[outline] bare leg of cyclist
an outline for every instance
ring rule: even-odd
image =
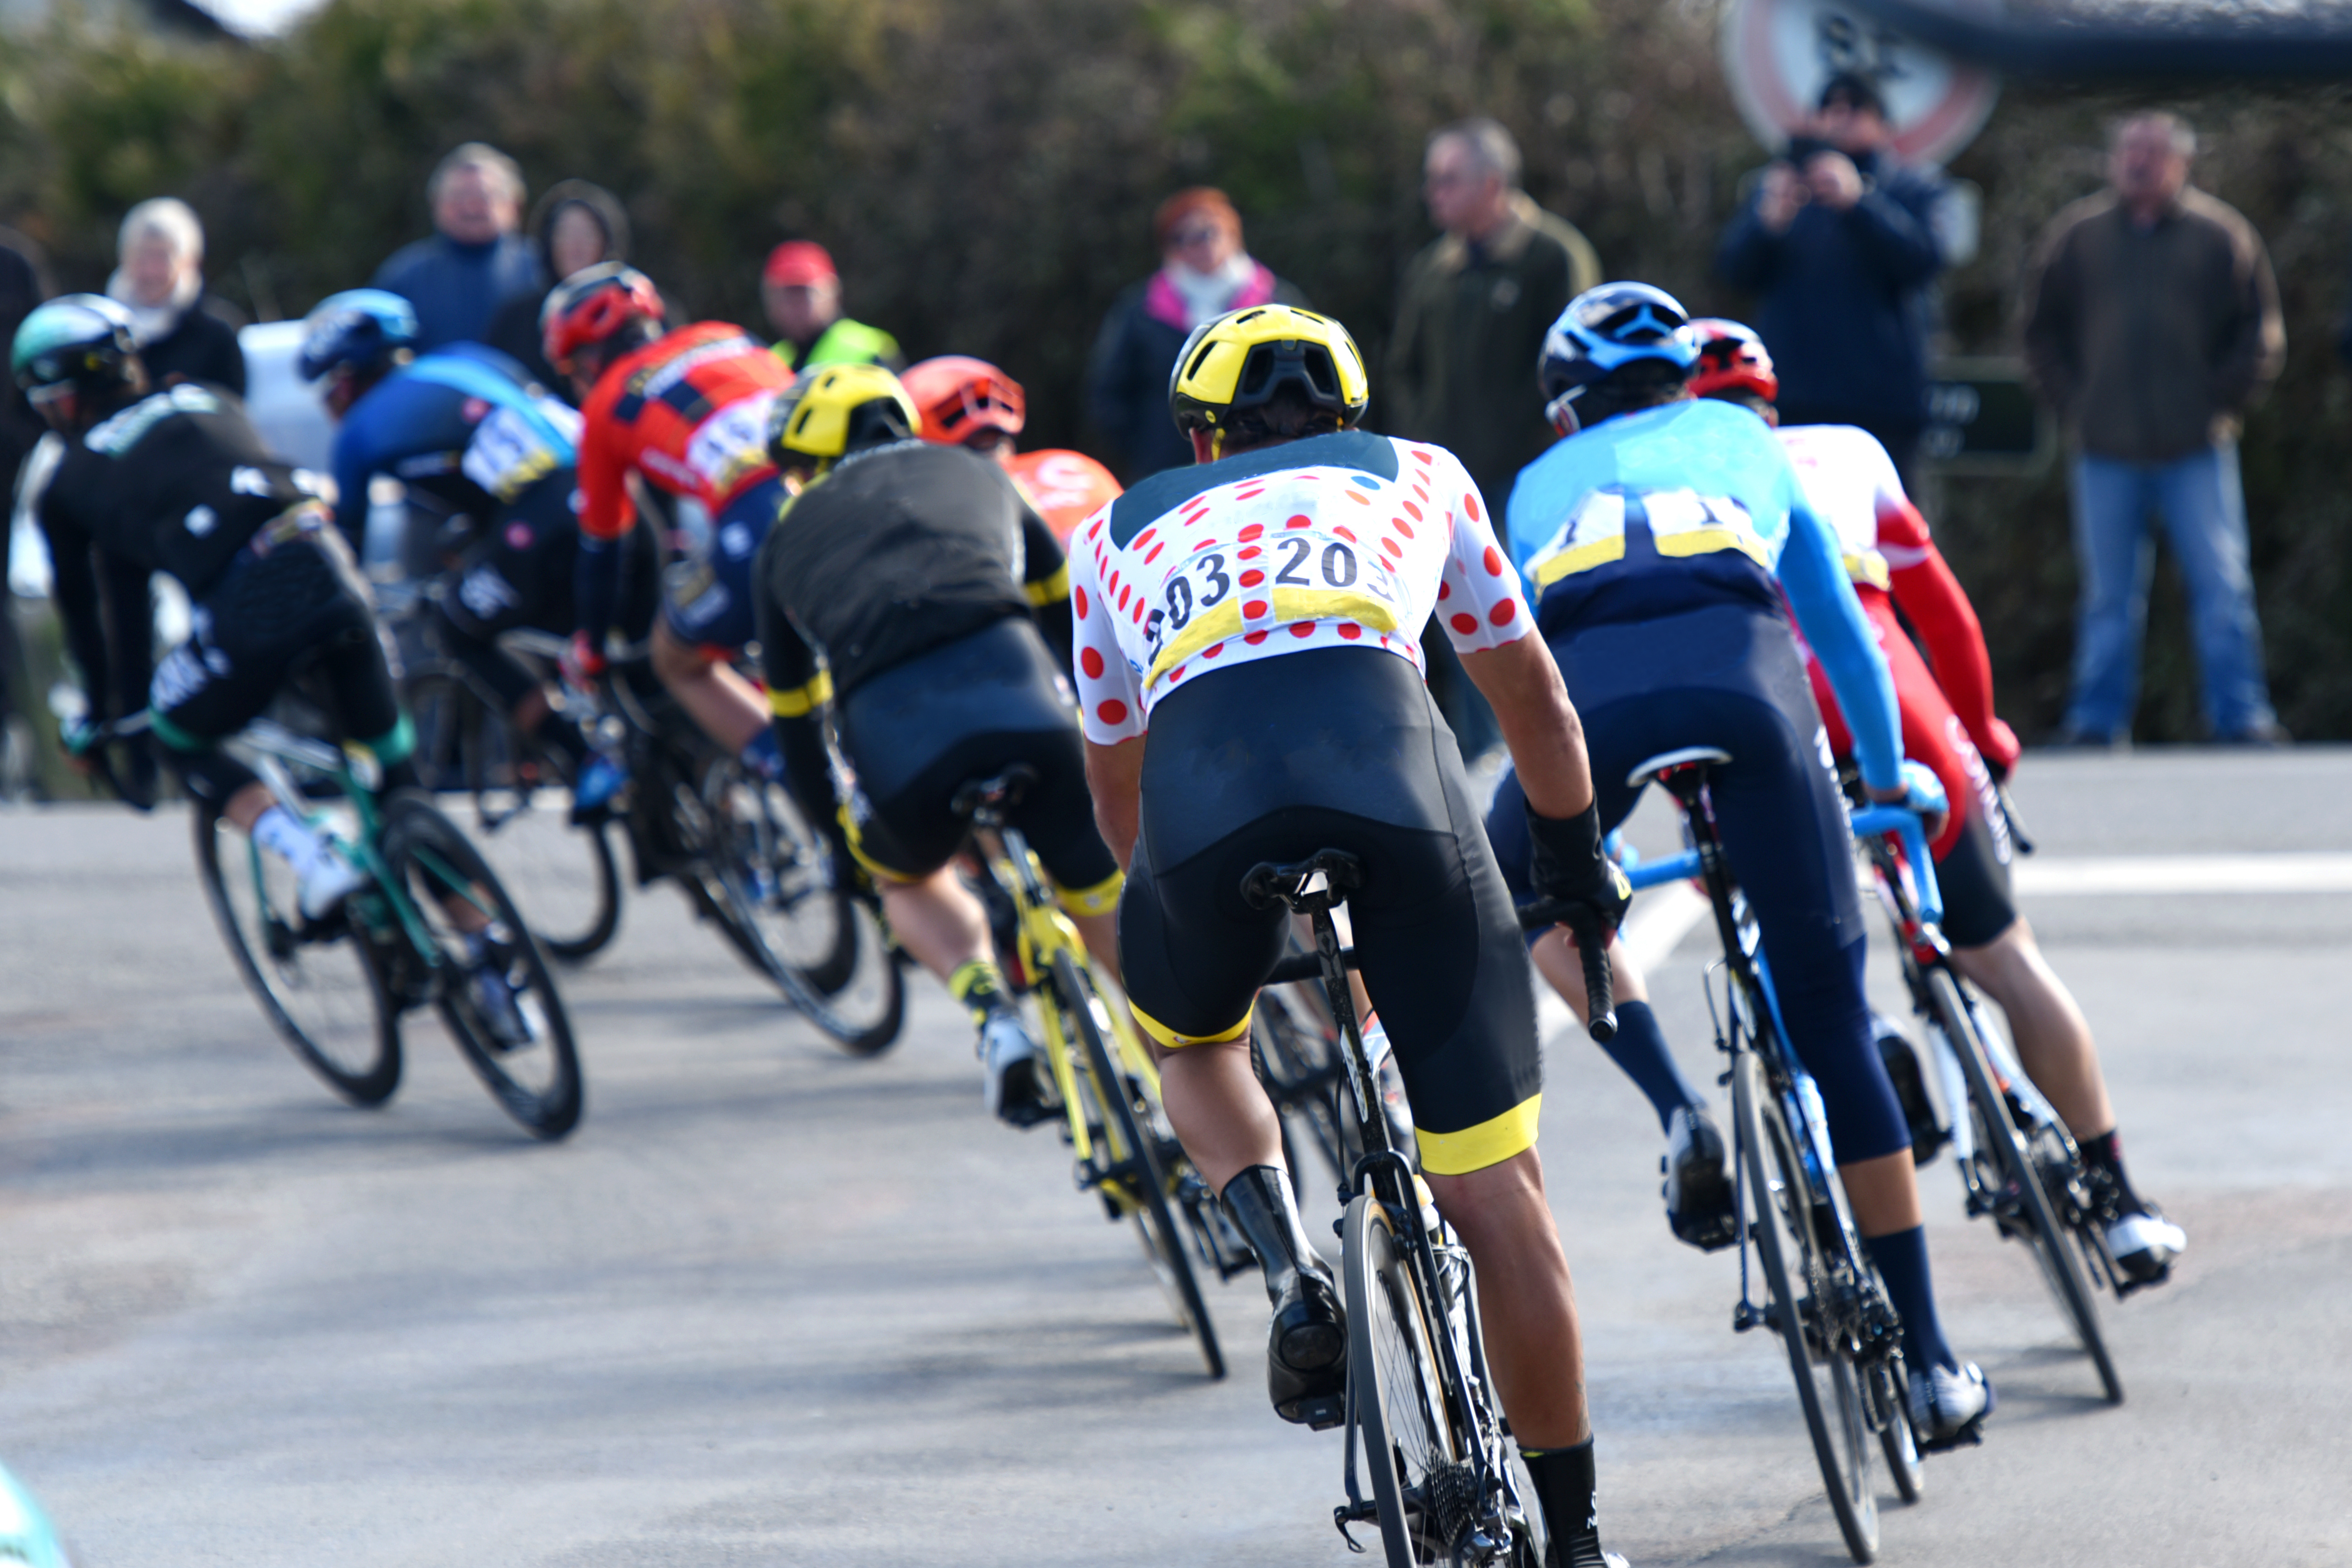
[[[1172,1127],[1194,1165],[1212,1187],[1221,1192],[1242,1172],[1256,1165],[1285,1170],[1279,1118],[1256,1077],[1246,1037],[1235,1041],[1159,1050],[1162,1101]]]
[[[1546,1199],[1539,1154],[1532,1148],[1499,1164],[1465,1174],[1427,1176],[1438,1207],[1466,1246],[1475,1265],[1486,1350],[1506,1413],[1522,1447],[1543,1450],[1580,1445],[1592,1436],[1585,1394],[1580,1330],[1570,1271],[1557,1225]]]
[[[2044,959],[2026,921],[2021,917],[1988,944],[1951,950],[1954,967],[2002,1007],[2025,1070],[2078,1141],[2093,1140],[2114,1130],[2116,1122],[2091,1030],[2075,1000]]]
[[[651,658],[656,676],[709,736],[734,756],[769,732],[769,715],[757,689],[730,666],[681,642],[665,621],[655,626]]]
[[[1037,1049],[1017,1015],[997,963],[984,906],[960,879],[953,862],[911,883],[880,879],[881,896],[893,931],[908,952],[944,983],[972,1016],[986,1077],[985,1100],[991,1111],[1012,1125],[1028,1127],[1050,1117],[1036,1069]]]

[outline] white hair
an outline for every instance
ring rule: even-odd
[[[1467,149],[1472,162],[1480,171],[1499,176],[1506,189],[1518,189],[1522,170],[1521,153],[1516,141],[1507,128],[1491,117],[1478,116],[1447,125],[1430,134],[1424,150],[1433,150],[1440,142],[1457,142]]]
[[[173,197],[158,197],[135,205],[125,216],[119,234],[118,256],[126,256],[135,243],[151,236],[163,239],[176,258],[188,265],[200,265],[205,256],[205,234],[196,213],[184,202]]]
[[[427,182],[427,202],[436,202],[445,180],[465,169],[479,170],[494,186],[503,186],[506,195],[520,206],[528,192],[519,163],[509,155],[486,142],[473,142],[458,145],[439,162]]]
[[[2113,123],[2109,142],[2111,148],[2120,143],[2125,133],[2133,126],[2145,122],[2158,124],[2168,132],[2174,154],[2185,158],[2193,158],[2199,150],[2196,132],[2184,118],[2168,110],[2150,110],[2124,116]]]

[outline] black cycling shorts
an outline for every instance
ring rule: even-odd
[[[838,721],[842,746],[856,774],[856,788],[844,813],[852,852],[875,874],[897,881],[919,880],[950,861],[971,829],[950,808],[960,787],[1024,763],[1039,776],[1009,818],[1024,833],[1072,910],[1087,915],[1114,908],[1121,877],[1095,825],[1080,731],[1057,690],[1055,662],[1026,616],[1006,618],[872,677],[839,700]]]
[[[253,776],[240,765],[209,749],[262,714],[299,667],[314,658],[339,733],[372,743],[385,764],[403,763],[413,744],[397,704],[392,675],[366,595],[342,538],[324,524],[270,542],[268,530],[239,553],[194,607],[194,635],[161,661],[149,693],[158,739],[194,795],[221,801]]]
[[[1299,652],[1210,672],[1174,690],[1154,709],[1142,769],[1141,830],[1119,915],[1126,989],[1144,1026],[1165,1047],[1243,1038],[1256,991],[1286,946],[1287,912],[1249,908],[1239,886],[1255,864],[1297,862],[1328,847],[1362,861],[1365,880],[1347,904],[1365,986],[1396,1052],[1413,1110],[1424,1169],[1451,1175],[1498,1164],[1534,1145],[1540,1103],[1541,1063],[1529,964],[1509,896],[1472,805],[1457,746],[1412,664],[1380,649],[1329,648]]]
[[[1944,906],[1943,934],[1954,947],[1973,948],[1990,944],[2013,925],[2018,918],[2008,865],[2000,857],[1992,830],[1973,803],[1955,800],[1954,808],[1966,812],[1965,826],[1936,865],[1937,878]]]
[[[1789,1041],[1820,1087],[1836,1157],[1849,1164],[1908,1147],[1908,1126],[1874,1043],[1862,977],[1868,942],[1846,807],[1836,784],[1822,723],[1795,641],[1780,617],[1744,605],[1727,605],[1646,621],[1596,626],[1551,645],[1582,721],[1603,830],[1613,830],[1639,798],[1627,775],[1648,758],[1686,747],[1715,746],[1734,758],[1711,774],[1710,798],[1729,865],[1756,916]],[[1506,774],[1486,826],[1517,887],[1531,901],[1525,801],[1514,775]]]

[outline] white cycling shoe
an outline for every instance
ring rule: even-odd
[[[1007,1011],[992,1016],[982,1029],[977,1048],[985,1071],[985,1102],[991,1113],[1010,1125],[1025,1129],[1049,1119],[1054,1113],[1044,1094],[1038,1073],[1037,1047],[1016,1016]]]
[[[298,878],[298,903],[305,919],[318,921],[332,912],[344,900],[367,883],[367,872],[337,854],[323,850]]]
[[[1924,1450],[1980,1441],[1980,1424],[1996,1405],[1993,1388],[1975,1363],[1964,1363],[1955,1371],[1937,1367],[1912,1369],[1909,1374],[1909,1403],[1914,1429]]]
[[[2137,1284],[2155,1283],[2167,1278],[2173,1259],[2186,1249],[2186,1236],[2182,1228],[2151,1208],[2122,1215],[2106,1225],[2103,1234],[2105,1246],[2119,1272]]]

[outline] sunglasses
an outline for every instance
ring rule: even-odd
[[[1209,225],[1188,227],[1175,231],[1169,237],[1171,247],[1184,248],[1208,242],[1220,237],[1223,231],[1218,226]]]

